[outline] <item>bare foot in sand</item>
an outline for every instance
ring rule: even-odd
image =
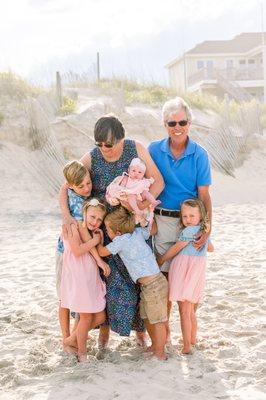
[[[63,344],[64,346],[75,347],[73,348],[78,348],[77,340],[75,336],[73,337],[72,335],[68,337],[69,338],[64,339]]]
[[[136,330],[136,339],[137,345],[141,346],[139,347],[147,348],[148,346],[148,341],[146,332],[137,332]]]
[[[191,348],[192,347],[183,347],[182,350],[182,354],[185,355],[192,355],[193,354]]]
[[[151,346],[148,346],[146,349],[147,352],[154,352],[154,348],[151,344]]]
[[[162,361],[166,361],[168,358],[164,352],[154,352],[154,356],[159,360]]]
[[[87,354],[85,354],[81,353],[83,354],[78,354],[78,360],[80,363],[87,362],[88,361]]]
[[[73,354],[77,355],[78,351],[79,350],[75,347],[70,346],[66,345],[63,345],[63,351],[67,353],[68,354]]]

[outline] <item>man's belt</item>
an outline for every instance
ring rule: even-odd
[[[154,213],[159,215],[171,217],[176,218],[180,218],[180,211],[178,210],[176,211],[163,209],[161,208],[156,208],[154,211]]]

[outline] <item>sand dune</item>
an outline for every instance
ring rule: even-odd
[[[209,258],[205,301],[199,310],[199,343],[193,355],[187,357],[178,355],[180,334],[178,314],[175,306],[171,321],[173,336],[173,346],[168,351],[170,359],[166,362],[157,362],[137,347],[134,338],[121,338],[112,333],[110,347],[104,359],[97,359],[96,331],[89,345],[90,362],[85,365],[78,365],[74,357],[64,355],[61,351],[54,278],[54,248],[60,228],[60,217],[56,199],[47,196],[26,171],[21,170],[19,148],[10,144],[0,149],[1,198],[0,296],[1,303],[0,322],[0,364],[1,400],[25,399],[44,400],[77,399],[81,400],[142,399],[155,399],[210,400],[214,399],[247,400],[259,400],[264,398],[266,345],[265,340],[265,306],[263,299],[265,288],[266,246],[265,242],[266,232],[266,157],[263,149],[252,154],[236,174],[237,180],[214,173],[213,195],[215,202],[213,240],[216,250]],[[10,150],[14,156],[9,162]]]

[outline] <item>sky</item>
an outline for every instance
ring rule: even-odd
[[[264,30],[266,30],[266,0],[136,0],[132,1],[122,0],[0,0],[0,70],[11,70],[36,82],[49,81],[54,75],[56,70],[95,74],[96,52],[100,53],[101,76],[126,76],[132,78],[162,82],[167,80],[165,64],[204,40],[226,40],[242,32],[262,31],[262,9],[264,18]]]

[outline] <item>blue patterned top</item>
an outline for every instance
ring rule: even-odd
[[[126,233],[120,236],[116,236],[113,240],[107,247],[109,251],[113,254],[119,254],[125,265],[130,275],[135,283],[140,278],[151,276],[155,274],[161,272],[159,268],[154,255],[150,247],[146,242],[150,235],[150,231],[148,227],[144,228],[136,228],[133,233]]]
[[[68,204],[71,216],[77,220],[78,221],[82,221],[83,219],[83,213],[82,211],[84,202],[90,197],[88,197],[82,196],[78,194],[72,189],[68,189],[67,194],[68,192]],[[63,242],[60,235],[58,240],[57,249],[60,253],[64,253],[64,247]]]
[[[189,226],[183,229],[180,234],[178,240],[179,241],[189,241],[189,244],[181,250],[178,254],[179,255],[202,256],[206,256],[207,252],[207,246],[208,248],[209,239],[200,249],[196,249],[193,245],[193,243],[197,234],[200,230],[201,229],[199,225],[195,226]]]

